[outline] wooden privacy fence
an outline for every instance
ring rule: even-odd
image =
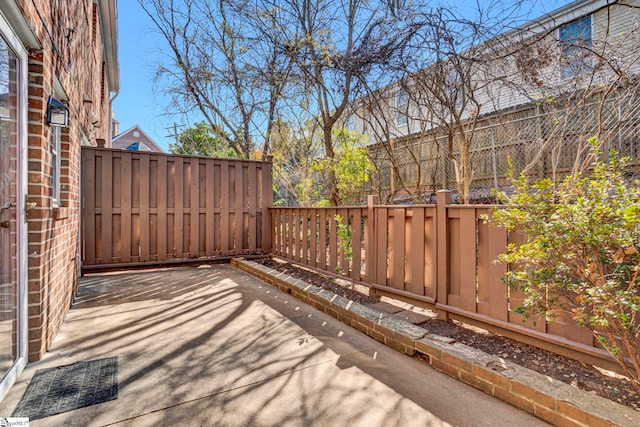
[[[440,191],[436,205],[395,206],[377,206],[371,196],[367,207],[311,208],[271,208],[273,254],[311,267],[347,276],[353,280],[366,283],[383,295],[388,294],[404,300],[436,309],[441,318],[454,318],[495,330],[517,339],[563,354],[579,352],[583,360],[610,361],[610,357],[598,346],[589,330],[579,326],[560,313],[552,323],[544,319],[530,319],[526,321],[514,309],[522,304],[524,295],[509,288],[501,280],[509,265],[494,262],[500,254],[505,252],[508,241],[518,244],[523,236],[486,224],[483,217],[491,214],[492,207],[485,205],[452,205],[449,191]]]
[[[272,204],[271,162],[265,162],[221,159],[82,147],[82,221],[83,267],[153,263],[208,257],[222,257],[269,252],[270,242],[268,207]]]

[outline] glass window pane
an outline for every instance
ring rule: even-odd
[[[18,282],[17,259],[17,213],[16,208],[17,194],[17,128],[18,106],[18,58],[0,34],[0,378],[4,377],[17,359],[17,286]]]

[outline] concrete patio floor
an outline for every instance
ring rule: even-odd
[[[29,364],[0,406],[0,416],[10,416],[36,370],[112,356],[119,357],[119,396],[116,400],[32,421],[31,426],[130,426],[173,425],[196,426],[438,426],[442,425],[481,426],[546,425],[543,421],[434,370],[426,364],[393,350],[315,309],[228,265],[118,272],[88,275],[82,278],[79,296],[49,352],[41,362]]]

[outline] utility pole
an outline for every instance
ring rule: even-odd
[[[178,128],[182,128],[186,126],[183,124],[178,125],[175,121],[172,126],[164,128],[167,130],[173,130],[173,133],[169,133],[166,137],[173,137],[175,141],[176,146],[178,145],[179,141],[179,137]]]

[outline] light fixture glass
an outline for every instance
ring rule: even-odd
[[[68,126],[68,119],[69,111],[67,106],[57,99],[50,95],[48,99],[47,108],[47,123],[53,126]]]

